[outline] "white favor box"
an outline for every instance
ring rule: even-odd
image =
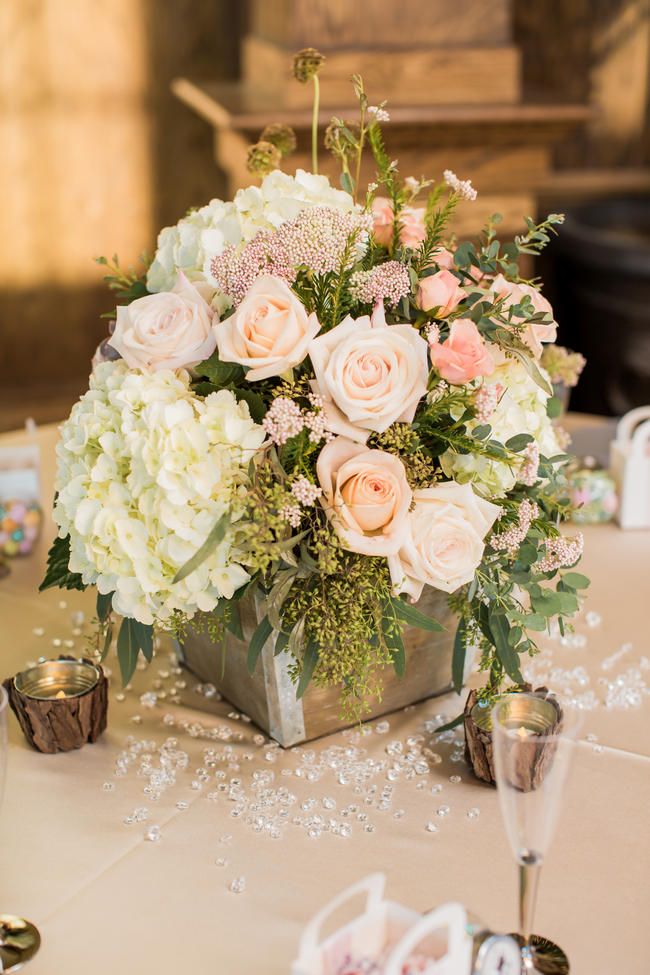
[[[424,916],[399,904],[384,899],[385,875],[376,873],[353,885],[330,901],[309,923],[301,939],[298,959],[292,964],[292,975],[337,975],[341,972],[355,973],[354,962],[376,963],[375,971],[384,975],[401,975],[405,963],[415,954],[427,957],[426,967],[421,970],[428,975],[469,975],[472,941],[466,931],[466,912],[460,904],[448,904]],[[331,915],[350,899],[363,893],[367,895],[364,912],[321,941],[322,927]]]
[[[616,437],[610,448],[610,466],[612,475],[616,483],[619,497],[619,506],[616,518],[623,529],[650,528],[650,405],[630,410],[617,424]]]

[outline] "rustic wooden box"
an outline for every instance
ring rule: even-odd
[[[249,674],[247,668],[248,645],[261,617],[258,605],[253,598],[245,598],[239,604],[244,641],[228,633],[225,654],[205,633],[189,635],[178,650],[182,664],[202,682],[213,684],[223,697],[248,716],[262,729],[280,744],[286,747],[340,730],[350,724],[340,718],[339,692],[337,688],[322,688],[311,684],[301,699],[296,699],[295,686],[288,674],[289,655],[284,653],[274,656],[275,632],[270,637],[260,655],[254,675]],[[440,621],[446,630],[437,634],[408,626],[403,633],[406,656],[406,674],[400,681],[390,666],[384,670],[382,700],[372,699],[370,711],[364,717],[373,718],[449,690],[451,686],[451,659],[457,619],[447,608],[447,595],[429,588],[417,605],[422,611]],[[210,699],[197,693],[194,704],[210,710]]]

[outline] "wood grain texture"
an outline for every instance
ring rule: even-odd
[[[371,51],[353,50],[326,52],[328,59],[321,75],[321,99],[323,105],[354,105],[355,100],[350,81],[352,73],[361,74],[371,101],[378,102],[386,98],[392,104],[412,104],[515,103],[520,100],[520,58],[518,50],[513,46],[438,48],[424,47],[403,51],[378,48]],[[273,92],[284,107],[308,107],[312,100],[311,85],[298,84],[291,76],[292,51],[259,37],[248,35],[242,42],[243,76],[245,80]]]
[[[474,0],[456,0],[453,4],[446,0],[402,0],[396,4],[384,0],[289,0],[250,0],[249,24],[251,32],[294,50],[313,45],[324,49],[378,47],[412,47],[415,39],[420,44],[443,45],[508,43],[511,38],[511,0],[493,0],[488,4],[478,3]]]
[[[43,700],[27,697],[16,688],[12,677],[2,683],[8,695],[10,705],[16,716],[28,742],[38,751],[49,754],[76,749],[88,742],[94,743],[107,726],[108,682],[102,670],[98,683],[90,690],[80,696],[57,700],[53,699]]]
[[[405,626],[406,673],[403,679],[399,680],[390,666],[382,672],[383,688],[381,698],[372,698],[363,719],[373,718],[450,689],[452,650],[457,618],[448,610],[446,594],[428,589],[418,605],[421,611],[439,620],[446,628],[445,632],[433,633]],[[250,717],[269,735],[272,731],[273,719],[269,699],[273,692],[260,659],[253,676],[248,674],[246,663],[249,642],[257,622],[252,600],[246,598],[240,602],[244,642],[227,633],[225,656],[219,646],[212,645],[207,634],[190,635],[183,641],[182,662],[200,681],[212,683],[225,698],[241,711]],[[299,740],[310,740],[350,726],[353,722],[342,719],[340,705],[340,687],[323,688],[311,683],[302,699],[305,736]],[[211,698],[200,694],[193,694],[190,702],[196,707],[211,710]],[[273,648],[275,637],[273,633],[266,647]],[[290,745],[296,741],[282,741],[278,735],[279,744]]]

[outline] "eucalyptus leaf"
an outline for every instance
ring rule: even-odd
[[[463,722],[464,718],[464,714],[462,713],[457,717],[435,729],[434,734],[439,734],[455,728]]]
[[[179,570],[173,580],[174,585],[184,579],[199,567],[205,560],[217,547],[223,539],[230,524],[230,515],[227,514],[220,517],[210,532],[206,540],[197,551]]]
[[[98,593],[97,592],[96,610],[98,621],[102,622],[107,618],[111,611],[114,592],[112,592],[105,594]]]
[[[453,647],[452,664],[452,680],[456,693],[460,694],[462,690],[466,656],[467,642],[466,622],[464,618],[461,618],[457,628]]]
[[[432,632],[440,632],[446,629],[437,621],[425,615],[414,606],[406,602],[398,597],[391,600],[391,604],[397,617],[404,623],[418,628]]]
[[[125,617],[120,627],[117,640],[117,650],[123,685],[127,685],[135,670],[139,652],[142,652],[147,661],[151,661],[153,654],[153,626],[143,624],[134,619]]]
[[[562,412],[562,402],[559,398],[552,396],[547,400],[546,407],[546,412],[548,417],[552,419],[559,417]]]
[[[266,615],[256,629],[251,638],[247,658],[247,667],[249,674],[253,674],[255,670],[259,657],[268,639],[273,631],[272,625]]]
[[[239,609],[238,604],[229,602],[229,616],[227,625],[227,629],[239,640],[244,640]]]
[[[342,189],[348,193],[352,196],[354,196],[354,184],[348,172],[343,171],[340,176],[340,182]]]
[[[506,441],[505,446],[508,449],[514,452],[520,452],[529,444],[535,440],[530,434],[521,433],[512,437]]]
[[[290,653],[295,657],[299,657],[304,641],[304,633],[306,616],[304,614],[294,626],[291,631],[287,648]]]
[[[509,628],[508,620],[504,614],[491,613],[489,623],[497,656],[504,669],[510,678],[518,684],[523,683],[523,679],[519,666],[519,659],[518,655],[508,642]]]
[[[278,631],[274,647],[274,656],[278,656],[280,653],[284,652],[287,648],[289,639],[289,635],[281,631]]]
[[[276,578],[276,582],[270,592],[266,600],[267,612],[270,621],[275,629],[281,630],[282,626],[281,610],[284,602],[295,580],[296,574],[295,569],[288,569],[279,572]]]
[[[303,696],[310,682],[319,658],[319,647],[312,638],[308,643],[303,657],[301,673],[296,692],[296,698],[299,699]]]
[[[580,573],[574,572],[567,572],[562,577],[563,581],[575,589],[580,590],[588,588],[590,584],[589,578]]]

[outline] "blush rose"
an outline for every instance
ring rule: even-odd
[[[400,212],[399,218],[400,228],[399,243],[405,247],[416,248],[426,236],[425,217],[425,208],[406,206]],[[392,203],[389,199],[382,197],[376,197],[373,201],[373,230],[377,241],[387,247],[392,245],[394,228]]]
[[[323,447],[317,460],[317,475],[323,494],[321,501],[326,515],[332,522],[345,548],[356,553],[373,556],[386,556],[396,553],[404,543],[407,535],[407,520],[412,493],[407,481],[403,464],[397,457],[384,451],[366,448],[344,437],[337,437]]]
[[[435,310],[436,317],[441,318],[448,316],[466,296],[459,283],[458,278],[447,269],[443,269],[420,280],[417,296],[417,303],[420,308],[425,311]]]
[[[468,319],[456,319],[451,325],[449,337],[442,343],[430,341],[430,356],[433,364],[443,379],[454,385],[460,386],[479,376],[488,376],[494,372],[495,362],[475,323]]]
[[[557,324],[554,319],[552,306],[544,296],[535,288],[529,285],[509,281],[500,273],[491,283],[490,290],[497,298],[504,299],[504,309],[520,303],[525,296],[530,298],[535,313],[544,312],[550,319],[549,323],[534,323],[527,326],[522,335],[522,339],[531,350],[535,358],[539,359],[543,351],[542,344],[555,341],[557,333]],[[524,321],[522,317],[513,317],[513,321],[517,323]]]
[[[409,515],[409,535],[397,554],[388,558],[392,582],[396,593],[407,592],[415,601],[419,598],[425,584],[449,593],[470,582],[483,556],[485,537],[499,513],[499,507],[475,495],[469,483],[461,485],[451,481],[413,492],[413,507]]]
[[[371,318],[365,316],[355,320],[348,316],[335,328],[311,342],[309,350],[319,393],[324,398],[329,430],[365,442],[369,431],[384,432],[394,421],[412,422],[419,401],[425,394],[428,375],[427,343],[410,324],[386,325],[383,308],[380,303]]]
[[[282,279],[264,273],[257,278],[233,314],[216,328],[216,340],[222,361],[236,362],[249,368],[246,381],[257,381],[282,374],[302,362],[306,355],[309,344],[320,330],[320,323],[314,313],[308,315],[302,303]]]
[[[137,299],[127,306],[118,306],[115,331],[106,344],[118,352],[129,368],[152,372],[163,369],[191,368],[210,356],[216,347],[216,339],[213,325],[215,317],[211,308],[181,271],[171,292],[162,292]]]

